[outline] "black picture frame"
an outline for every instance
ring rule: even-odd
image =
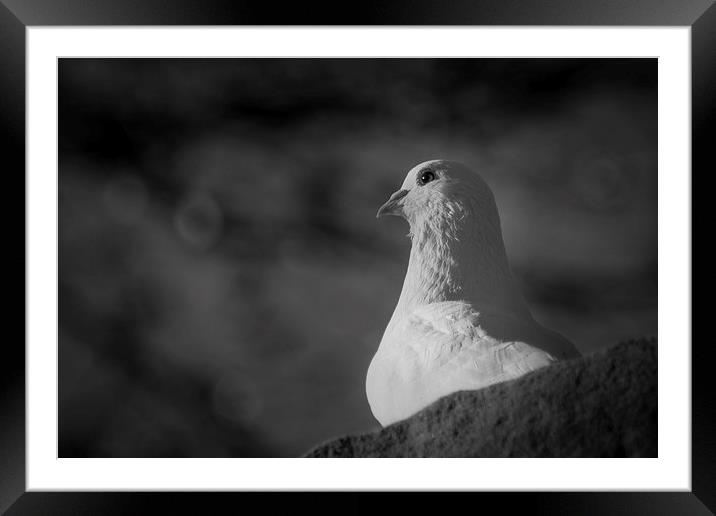
[[[69,493],[25,492],[25,278],[13,270],[25,265],[25,227],[15,223],[18,209],[25,213],[25,31],[28,26],[93,25],[561,25],[691,26],[692,32],[692,176],[716,171],[716,160],[710,135],[716,126],[716,7],[712,0],[469,0],[364,1],[356,4],[309,2],[284,3],[217,0],[124,0],[0,0],[0,140],[4,145],[2,168],[5,172],[7,221],[12,220],[4,229],[6,236],[11,229],[19,234],[6,238],[6,256],[18,257],[17,245],[22,231],[22,265],[17,257],[7,261],[5,285],[23,282],[23,302],[9,301],[5,321],[19,327],[23,321],[22,339],[6,331],[0,377],[0,511],[9,515],[48,514],[142,514],[150,504],[166,512],[217,513],[207,507],[221,505],[236,513],[237,497],[244,497],[242,504],[256,503],[270,514],[275,503],[286,504],[285,497],[276,498],[260,493]],[[710,368],[710,343],[702,341],[692,346],[692,492],[510,493],[471,493],[469,504],[499,505],[501,511],[528,510],[548,514],[713,514],[716,510],[716,457],[714,383]],[[372,498],[349,493],[350,500],[313,502],[304,492],[289,495],[291,507],[307,506],[314,510],[361,512],[372,510]],[[429,510],[433,502],[417,494],[410,498]],[[18,199],[23,205],[17,208],[7,201]]]

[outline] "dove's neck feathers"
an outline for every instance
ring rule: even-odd
[[[412,245],[408,268],[400,298],[396,310],[396,316],[411,314],[417,306],[446,301],[462,301],[470,303],[477,312],[500,312],[522,317],[532,318],[523,297],[515,285],[510,270],[502,237],[499,217],[494,199],[489,192],[478,198],[448,201],[444,200],[420,217],[410,220]]]

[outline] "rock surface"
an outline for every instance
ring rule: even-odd
[[[533,372],[518,379],[475,391],[463,391],[444,397],[410,418],[373,433],[343,437],[318,446],[307,453],[305,457],[657,457],[657,346],[656,339],[624,342],[596,354],[567,361]]]

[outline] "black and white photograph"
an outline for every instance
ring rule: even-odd
[[[439,512],[458,495],[482,512],[628,516],[646,514],[709,516],[716,508],[711,348],[703,338],[692,338],[692,214],[693,176],[705,177],[714,169],[713,128],[716,121],[716,7],[713,0],[555,0],[285,4],[216,0],[0,0],[0,116],[7,209],[24,220],[24,244],[13,245],[13,223],[6,228],[7,255],[22,250],[23,273],[7,267],[6,283],[24,281],[24,298],[9,301],[6,322],[24,325],[23,339],[5,334],[0,391],[0,513],[7,516],[99,514],[229,514],[257,504],[266,512],[373,513],[390,492],[405,492],[399,510]]]
[[[657,58],[59,58],[58,69],[58,457],[94,457],[657,457],[658,203]]]

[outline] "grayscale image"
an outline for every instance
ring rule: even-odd
[[[657,457],[657,59],[326,59],[206,59],[59,59],[59,151],[59,457]]]

